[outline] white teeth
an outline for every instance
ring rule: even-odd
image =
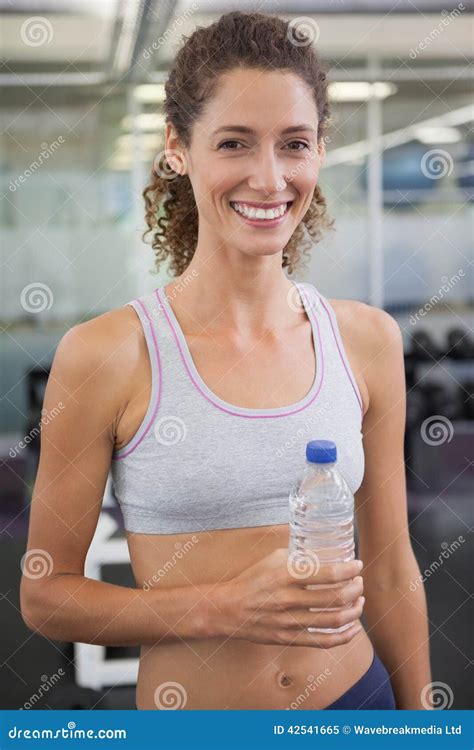
[[[285,203],[273,209],[267,209],[251,207],[244,204],[235,203],[231,202],[230,204],[233,209],[251,219],[268,220],[277,218],[283,215],[287,210],[288,205]]]

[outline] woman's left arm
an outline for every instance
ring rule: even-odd
[[[404,449],[406,393],[402,335],[398,323],[387,312],[364,304],[364,319],[359,321],[359,330],[364,331],[364,379],[368,389],[369,405],[364,417],[362,429],[365,458],[365,472],[362,484],[355,497],[355,506],[359,535],[358,557],[364,561],[363,574],[365,602],[364,613],[373,645],[389,672],[398,709],[431,709],[431,678],[426,597],[418,564],[414,555],[409,534]]]

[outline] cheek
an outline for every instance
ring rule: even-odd
[[[319,170],[315,168],[311,168],[303,171],[293,180],[291,184],[294,190],[301,195],[304,201],[310,193],[311,194],[311,198],[318,181]]]
[[[230,167],[223,164],[212,165],[209,163],[203,165],[199,182],[195,189],[200,195],[205,197],[204,204],[209,206],[222,201],[222,196],[231,195],[242,182],[242,177],[234,170]]]

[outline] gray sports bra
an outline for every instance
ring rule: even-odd
[[[217,529],[286,524],[289,519],[288,494],[306,466],[305,449],[308,440],[325,439],[335,441],[338,451],[338,466],[354,493],[361,484],[364,472],[364,457],[362,441],[362,399],[345,352],[334,312],[327,299],[310,283],[293,282],[298,305],[302,302],[311,323],[316,359],[316,374],[310,390],[300,401],[285,407],[260,409],[235,406],[220,398],[208,388],[198,373],[182,330],[162,287],[127,303],[133,306],[142,324],[150,358],[152,377],[151,398],[145,415],[135,435],[127,444],[113,453],[111,467],[112,487],[123,514],[125,527],[130,533],[169,534]]]

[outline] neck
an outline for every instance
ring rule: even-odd
[[[301,322],[302,316],[301,306],[293,282],[288,279],[282,270],[280,257],[278,268],[275,262],[269,263],[261,263],[258,271],[239,270],[223,267],[215,268],[200,264],[194,257],[185,272],[167,285],[165,289],[174,309],[178,311],[184,320],[184,324],[190,333],[197,333],[204,328],[214,333],[231,331],[243,335],[258,335],[276,328],[287,328]]]

